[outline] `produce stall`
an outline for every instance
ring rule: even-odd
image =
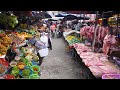
[[[75,58],[76,57],[75,52],[73,46],[73,44],[77,43],[81,43],[82,41],[82,39],[76,36],[76,33],[79,34],[79,32],[74,30],[69,29],[65,29],[67,30],[63,30],[66,32],[63,32],[63,36],[66,43],[66,51],[69,52],[70,52],[72,58]]]
[[[1,30],[0,37],[0,78],[3,79],[40,79],[39,73],[40,71],[40,66],[38,66],[38,63],[39,59],[36,53],[36,51],[35,47],[31,45],[31,43],[27,41],[27,38],[30,38],[37,34],[38,34],[35,30],[35,28],[31,28],[27,30],[24,29],[16,30],[13,32],[13,31],[8,33],[8,32]],[[6,53],[9,47],[12,42],[15,42],[17,45],[17,51],[20,52],[16,55],[15,59],[10,62],[9,62],[6,60],[5,59]],[[27,42],[27,46],[25,46],[26,44]]]

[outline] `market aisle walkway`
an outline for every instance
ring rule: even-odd
[[[41,68],[42,72],[41,79],[82,79],[87,77],[84,77],[80,74],[81,70],[79,63],[76,61],[71,59],[69,54],[67,52],[66,54],[65,47],[65,43],[63,39],[61,38],[56,38],[52,39],[53,50],[49,52],[49,55],[48,56],[44,58]]]

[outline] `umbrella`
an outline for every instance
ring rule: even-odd
[[[44,13],[44,17],[47,18],[52,18],[51,15],[50,15],[46,13]]]
[[[50,21],[56,21],[58,20],[51,19],[47,19]]]
[[[65,17],[63,15],[59,14],[57,15],[54,16],[56,17]]]
[[[91,18],[87,17],[78,17],[78,20],[89,20]]]
[[[71,20],[78,19],[78,17],[73,15],[68,15],[64,17],[64,20]]]

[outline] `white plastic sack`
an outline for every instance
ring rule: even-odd
[[[43,57],[47,56],[49,52],[48,48],[45,48],[38,51],[38,52],[41,57]]]
[[[40,37],[40,41],[41,41],[46,45],[44,46],[48,46],[48,37],[44,35]]]

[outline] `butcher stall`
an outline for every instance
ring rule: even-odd
[[[119,55],[120,49],[120,42],[119,35],[115,35],[116,33],[112,35],[108,35],[109,30],[110,28],[110,31],[114,30],[113,32],[115,32],[115,30],[112,28],[101,26],[97,24],[96,25],[86,26],[82,27],[79,32],[81,37],[76,37],[75,38],[74,33],[79,33],[72,30],[66,30],[63,34],[64,37],[66,42],[67,42],[66,46],[67,51],[70,52],[71,56],[76,60],[77,59],[82,61],[85,65],[92,73],[96,78],[103,78],[103,77],[107,79],[108,76],[110,78],[108,79],[113,79],[113,77],[114,76],[116,75],[116,76],[120,74],[120,67],[119,69],[120,64],[119,64],[120,59]],[[78,39],[74,41],[74,38]],[[115,78],[118,79],[119,79],[119,77]],[[94,44],[93,46],[93,42],[94,40]],[[110,74],[115,74],[112,76],[113,75]],[[96,30],[96,34],[95,32]]]

